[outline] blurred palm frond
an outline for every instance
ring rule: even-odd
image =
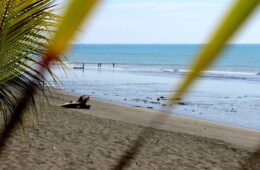
[[[219,56],[220,53],[225,49],[225,45],[235,34],[242,26],[245,22],[255,10],[258,6],[260,4],[260,0],[238,0],[232,8],[218,28],[216,32],[212,37],[208,44],[202,49],[200,53],[196,59],[192,64],[191,71],[180,85],[175,93],[171,95],[170,102],[174,104],[179,101],[188,90],[199,76],[201,75],[203,70],[207,69]]]
[[[192,70],[183,81],[177,89],[177,91],[171,95],[169,102],[172,104],[177,104],[180,100],[192,85],[195,81],[200,76],[202,71],[209,67],[217,58],[220,53],[224,50],[226,42],[231,38],[242,25],[249,17],[257,7],[260,2],[260,0],[238,0],[220,25],[216,32],[212,38],[209,42],[202,50],[197,59],[193,62],[191,70]],[[133,158],[137,155],[141,148],[148,139],[153,135],[148,133],[149,128],[141,132],[136,139],[131,147],[127,149],[125,153],[121,156],[117,164],[111,169],[123,169],[128,166]],[[149,127],[153,125],[158,119],[168,118],[162,115],[158,115],[151,121]]]
[[[66,51],[69,46],[75,35],[79,30],[80,27],[85,19],[89,19],[92,12],[94,8],[99,2],[99,0],[75,0],[70,3],[66,12],[62,20],[58,26],[55,34],[47,50],[46,55],[49,59],[50,60],[54,59],[55,60],[59,59],[60,55]]]

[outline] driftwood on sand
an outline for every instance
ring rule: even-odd
[[[61,105],[61,107],[70,108],[77,108],[90,109],[91,105],[87,105],[87,103],[90,99],[90,97],[86,97],[83,95],[84,96],[80,96],[78,100],[75,102],[71,101],[68,103],[64,103],[66,104]]]

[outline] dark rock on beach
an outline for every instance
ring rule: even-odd
[[[178,105],[188,105],[186,103],[182,102],[178,102]]]
[[[143,98],[142,102],[147,103],[149,101],[144,99]]]
[[[160,102],[149,102],[152,104],[160,104]]]
[[[231,112],[235,112],[237,111],[233,108],[232,107]]]
[[[132,99],[137,102],[141,101],[141,99]]]

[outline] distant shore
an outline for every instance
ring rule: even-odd
[[[72,100],[76,100],[78,96],[62,92],[52,92],[52,98],[49,98],[51,105],[45,103],[42,109],[42,113],[39,118],[39,124],[34,127],[29,129],[28,133],[29,137],[25,141],[18,130],[11,139],[8,146],[0,158],[1,163],[0,169],[93,169],[111,169],[117,162],[120,157],[133,143],[141,131],[144,130],[154,116],[159,114],[155,111],[92,99],[90,100],[91,110],[71,109],[65,109],[57,106],[63,103]],[[150,126],[158,128],[146,129],[147,133],[152,135],[147,138],[145,143],[139,154],[131,161],[129,169],[167,169],[171,168],[178,169],[228,169],[237,169],[245,164],[245,160],[258,144],[260,137],[260,132],[252,130],[223,125],[181,116],[172,115],[164,121],[157,120]]]

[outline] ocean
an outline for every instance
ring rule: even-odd
[[[157,110],[169,111],[173,114],[177,114],[221,123],[260,130],[260,45],[228,45],[221,57],[213,66],[206,70],[184,99],[183,103],[174,108],[167,106],[165,99],[173,92],[190,69],[191,64],[197,54],[204,45],[99,45],[73,45],[69,54],[67,54],[64,60],[68,68],[65,72],[55,66],[53,69],[59,79],[61,88],[66,91],[80,95],[84,94],[96,98],[120,103],[130,105],[134,107],[140,107]],[[84,62],[84,69],[75,69],[81,67]],[[101,63],[101,67],[98,67],[98,63]]]

